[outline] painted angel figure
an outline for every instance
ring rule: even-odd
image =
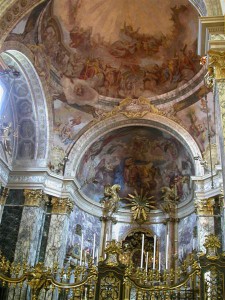
[[[108,184],[104,187],[104,196],[100,202],[102,205],[103,203],[103,215],[106,216],[111,216],[118,210],[119,206],[118,202],[120,201],[120,197],[119,197],[118,193],[120,190],[120,185],[116,184],[112,185],[112,186]]]

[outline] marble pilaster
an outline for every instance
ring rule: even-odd
[[[195,202],[196,211],[197,215],[198,223],[197,229],[198,227],[198,249],[196,250],[200,251],[205,252],[205,248],[204,245],[206,236],[210,234],[215,234],[215,223],[214,210],[215,202],[214,198],[210,198],[208,199],[197,199]]]
[[[212,76],[214,79],[214,91],[216,102],[216,109],[221,118],[217,118],[217,125],[219,141],[219,145],[221,158],[222,169],[225,170],[225,43],[220,45],[220,50],[215,49],[211,49],[208,53],[209,59],[209,68],[212,68],[212,72],[213,72]],[[225,223],[225,200],[223,196],[223,200],[222,204],[223,208],[221,221],[222,241],[222,249],[225,250],[225,239],[224,237],[225,231],[224,227]],[[223,191],[225,184],[225,173],[223,170]],[[225,35],[223,35],[223,42],[225,42]]]
[[[21,219],[17,242],[15,251],[14,260],[18,262],[23,260],[27,261],[29,265],[34,265],[37,263],[43,226],[45,214],[44,215],[45,196],[41,190],[24,190],[25,201]]]
[[[53,266],[54,262],[58,263],[59,267],[62,267],[65,258],[66,252],[67,241],[69,229],[69,213],[72,211],[74,204],[72,201],[67,198],[62,198],[52,197],[52,212],[49,231],[47,244],[45,256],[45,265],[51,267]]]

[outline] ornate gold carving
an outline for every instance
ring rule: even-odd
[[[139,195],[135,189],[134,194],[135,195],[128,194],[129,197],[124,198],[130,202],[130,203],[125,205],[125,207],[130,207],[133,219],[135,221],[140,224],[141,224],[147,221],[147,214],[150,209],[157,209],[155,200],[152,200],[153,196],[150,196],[148,192],[143,192],[143,190],[140,191],[140,193]]]
[[[52,213],[55,214],[65,214],[69,213],[73,210],[74,204],[74,202],[68,198],[64,198],[52,197],[51,204],[52,202]]]
[[[100,202],[103,206],[103,217],[112,217],[113,214],[118,211],[119,206],[118,203],[120,200],[118,193],[120,190],[120,185],[116,184],[112,185],[106,185],[104,188],[104,198],[102,198]]]
[[[221,243],[219,239],[216,235],[212,234],[206,236],[205,242],[203,246],[206,248],[206,257],[209,259],[214,260],[219,258],[218,254],[218,250],[221,246]]]
[[[121,264],[119,260],[119,256],[122,252],[121,244],[120,243],[115,241],[116,240],[111,240],[113,241],[107,242],[107,243],[105,251],[106,257],[105,261],[103,262],[109,266],[117,266]]]
[[[215,79],[225,79],[225,51],[211,50],[208,51],[209,59],[209,67],[214,67]]]
[[[25,200],[24,205],[27,206],[38,206],[36,207],[43,206],[48,200],[47,195],[44,194],[42,190],[31,190],[25,189],[24,192]]]
[[[8,196],[9,192],[9,189],[8,188],[4,188],[1,195],[0,196],[0,205],[4,205]]]
[[[203,215],[212,216],[214,213],[214,208],[215,202],[214,198],[209,198],[207,199],[199,199],[195,200],[195,207],[198,215]]]

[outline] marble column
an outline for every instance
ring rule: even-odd
[[[51,203],[52,201],[52,211],[49,231],[44,264],[51,268],[56,261],[61,268],[63,265],[66,253],[67,240],[69,227],[69,214],[73,209],[74,203],[70,199],[66,198],[61,198],[53,197]]]
[[[42,190],[24,190],[25,201],[21,220],[20,225],[14,258],[15,262],[20,262],[24,260],[30,265],[35,265],[38,260],[38,256],[40,245],[45,214],[44,215],[44,210],[45,204],[47,200],[45,195],[43,194]]]
[[[223,50],[222,48],[218,50],[214,49],[209,50],[208,54],[209,58],[209,65],[208,63],[209,71],[209,78],[211,78],[211,82],[214,83],[214,91],[216,102],[216,107],[217,115],[221,117],[216,118],[217,122],[217,126],[219,141],[219,147],[221,158],[221,162],[223,170],[222,175],[223,173],[223,191],[225,184],[225,47],[223,44]],[[225,250],[225,199],[223,199],[223,214],[221,222],[222,240],[222,246],[224,252]],[[225,34],[224,37],[225,39]]]
[[[111,216],[102,216],[101,218],[100,216],[100,221],[102,221],[101,231],[100,246],[100,251],[99,256],[104,258],[105,248],[107,241],[111,241],[112,239],[112,228],[113,224],[116,224],[117,222],[116,218],[115,218]]]
[[[197,229],[198,227],[198,234],[197,232],[198,238],[198,245],[197,250],[201,252],[205,252],[205,248],[204,245],[206,236],[210,234],[215,234],[215,227],[214,210],[215,202],[214,198],[210,198],[206,199],[197,199],[195,202],[198,224]]]
[[[6,202],[7,196],[8,198],[9,189],[5,188],[4,187],[0,196],[0,224],[1,222],[4,208],[4,206]]]

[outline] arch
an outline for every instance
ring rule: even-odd
[[[34,160],[38,166],[45,166],[47,161],[49,129],[48,120],[48,113],[45,95],[42,86],[40,79],[32,63],[26,55],[19,51],[14,49],[11,44],[11,47],[1,54],[4,60],[8,65],[12,65],[20,72],[20,76],[12,84],[13,86],[12,93],[14,108],[15,123],[18,128],[18,139],[15,154],[16,164],[20,164],[21,159],[24,167],[24,160],[26,161],[26,165],[29,165],[29,161],[32,161],[32,166],[34,166]],[[21,93],[17,93],[19,89]]]
[[[77,141],[73,147],[68,157],[69,161],[66,166],[65,171],[65,177],[76,177],[79,165],[83,155],[87,150],[96,140],[110,132],[120,128],[132,126],[138,126],[151,127],[155,128],[160,129],[168,133],[177,139],[185,147],[192,157],[195,168],[195,175],[200,176],[204,174],[204,170],[199,161],[193,159],[196,157],[202,157],[201,152],[197,144],[193,138],[183,127],[172,120],[160,115],[150,113],[141,119],[128,119],[124,116],[120,115],[115,116],[99,122],[95,124],[84,133]]]

